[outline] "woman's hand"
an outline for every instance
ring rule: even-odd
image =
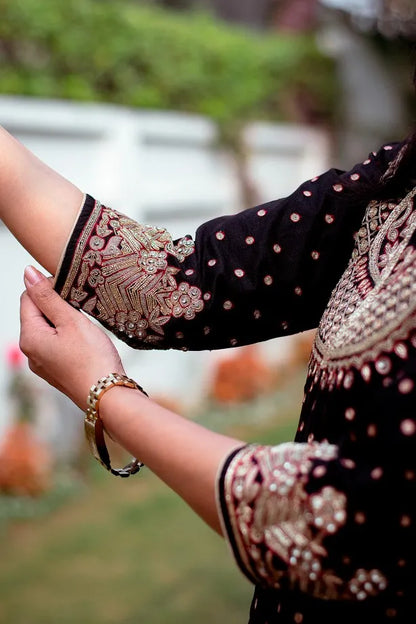
[[[81,313],[70,306],[54,291],[50,280],[32,267],[26,267],[24,278],[26,289],[21,298],[21,324],[20,347],[28,358],[30,369],[73,400],[81,409],[85,409],[90,387],[102,377],[112,372],[125,373],[117,350],[107,335]]]
[[[116,391],[108,392],[100,403],[100,416],[107,432],[135,457],[139,457],[146,465],[185,500],[215,531],[222,533],[216,505],[216,484],[219,467],[233,449],[243,446],[242,442],[210,431],[169,411],[146,397],[139,391],[121,387]],[[27,290],[22,296],[21,307],[21,349],[28,356],[30,368],[37,374],[66,394],[84,410],[90,387],[100,378],[112,372],[125,373],[116,349],[106,334],[80,313],[64,302],[54,290],[49,280],[31,267],[25,270],[25,282]],[[54,325],[49,324],[45,317]]]

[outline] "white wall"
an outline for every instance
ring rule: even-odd
[[[241,209],[240,194],[232,160],[218,145],[216,127],[208,119],[181,114],[131,110],[107,105],[92,105],[24,98],[0,97],[0,123],[49,165],[70,179],[82,189],[109,205],[141,221],[166,226],[175,237],[193,233],[198,225],[209,218]],[[250,171],[264,201],[288,194],[305,179],[327,168],[329,149],[326,135],[310,128],[288,125],[255,124],[248,128],[246,138],[251,150]],[[197,398],[209,367],[209,353],[135,352],[121,345],[128,371],[153,393],[170,395],[193,403]],[[1,311],[0,338],[0,355],[4,354],[7,345],[18,341],[18,306],[24,266],[32,261],[14,240],[4,227],[0,226],[1,271],[0,286],[4,301]],[[6,367],[3,363],[0,370],[0,435],[8,418],[5,396]]]

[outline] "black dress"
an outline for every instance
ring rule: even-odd
[[[386,146],[347,173],[333,170],[303,184],[292,196],[231,216],[218,218],[199,227],[194,241],[189,236],[176,241],[162,228],[141,225],[87,197],[65,252],[55,288],[71,304],[93,315],[122,339],[137,348],[213,349],[247,344],[319,326],[306,381],[305,398],[295,442],[274,446],[248,445],[225,459],[218,485],[219,510],[238,565],[256,587],[250,618],[252,624],[294,623],[319,624],[410,622],[416,620],[414,612],[416,493],[416,233],[415,190],[388,201],[363,202],[353,188],[374,183],[393,169],[402,149],[400,144]]]

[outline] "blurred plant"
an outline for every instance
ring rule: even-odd
[[[307,365],[309,361],[316,334],[315,330],[311,330],[295,335],[293,341],[293,348],[290,360],[290,364],[289,368],[298,369]]]
[[[284,30],[290,32],[299,32],[313,30],[317,25],[318,0],[281,0],[278,2],[272,2],[269,9],[271,16],[271,20],[274,27],[279,30]]]
[[[414,42],[416,34],[416,6],[414,0],[381,0],[376,7],[376,25],[381,34],[389,39],[401,37],[405,37]]]
[[[50,486],[51,457],[45,445],[37,438],[33,427],[35,399],[33,387],[23,369],[24,357],[17,346],[12,346],[7,351],[6,360],[10,370],[9,394],[13,411],[12,422],[5,434],[0,446],[0,490],[8,494],[37,496],[45,492]]]
[[[33,387],[28,378],[24,373],[23,368],[25,362],[25,358],[18,346],[12,345],[6,350],[6,362],[10,371],[9,392],[9,396],[14,406],[15,417],[18,422],[26,422],[31,423],[34,419],[34,396]]]
[[[0,24],[0,89],[2,93],[112,102],[135,107],[180,110],[208,115],[225,127],[252,119],[295,120],[286,104],[289,94],[303,93],[308,102],[313,102],[314,120],[326,120],[332,117],[335,109],[335,76],[333,63],[318,48],[312,36],[268,35],[251,32],[224,24],[207,15],[193,12],[186,14],[170,12],[157,7],[141,6],[128,0],[113,2],[98,0],[69,0],[63,3],[52,0],[0,0],[1,19]]]
[[[214,401],[220,404],[235,404],[250,401],[271,390],[275,381],[272,370],[262,357],[255,345],[241,348],[228,357],[219,361],[215,369],[209,395]]]
[[[258,196],[248,172],[246,148],[242,139],[242,130],[248,121],[255,119],[328,124],[337,112],[335,67],[333,62],[321,52],[312,34],[261,34],[226,24],[201,12],[177,13],[158,7],[135,3],[130,0],[72,0],[62,3],[52,0],[0,0],[1,19],[0,24],[0,93],[116,103],[126,106],[183,111],[209,116],[218,123],[220,140],[235,156],[237,174],[240,182],[243,205],[256,205]],[[184,6],[188,3],[177,0],[169,5]]]

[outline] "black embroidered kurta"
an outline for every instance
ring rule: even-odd
[[[332,170],[305,183],[292,196],[235,215],[216,219],[199,227],[194,242],[189,236],[175,242],[163,228],[142,226],[88,197],[69,241],[55,287],[68,302],[93,315],[122,339],[137,348],[213,349],[246,344],[319,326],[306,381],[305,396],[296,441],[274,447],[251,445],[239,450],[226,460],[218,484],[220,514],[239,567],[256,586],[251,615],[252,624],[278,623],[337,624],[356,622],[411,622],[415,574],[416,436],[415,386],[416,376],[416,219],[414,192],[391,200],[368,203],[356,199],[353,186],[376,182],[391,169],[401,145],[386,146],[348,173]]]

